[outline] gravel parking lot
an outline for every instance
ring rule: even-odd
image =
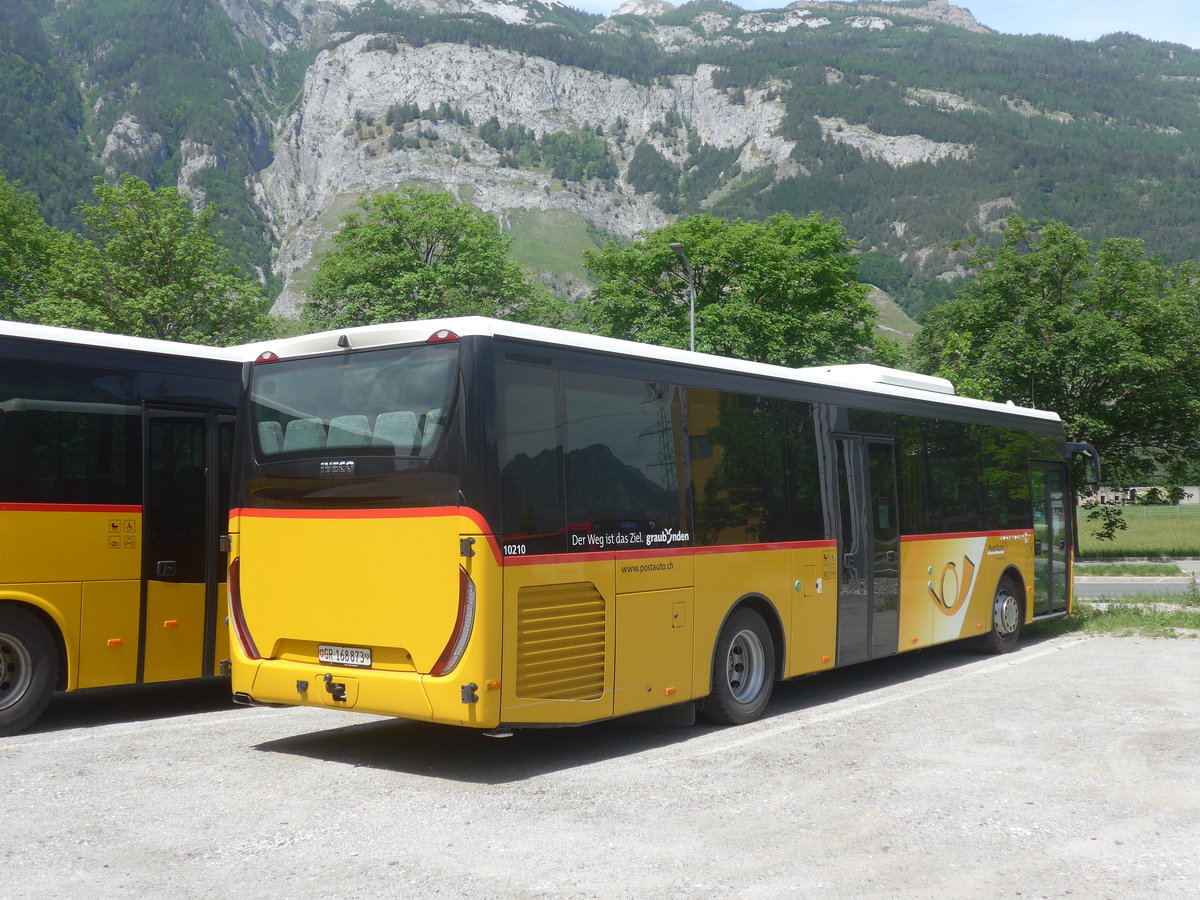
[[[767,718],[740,728],[680,727],[641,717],[581,728],[522,732],[502,742],[470,732],[347,713],[232,708],[222,681],[95,692],[57,698],[35,732],[0,740],[4,805],[0,829],[0,897],[713,897],[1200,897],[1200,641],[1069,636],[1029,641],[1014,655],[991,658],[954,645],[779,685]]]

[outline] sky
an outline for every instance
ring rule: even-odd
[[[1182,43],[1200,49],[1200,4],[1195,0],[949,0],[954,5],[968,8],[980,23],[998,32],[1014,34],[1051,34],[1079,40],[1094,40],[1104,34],[1119,31],[1131,32],[1150,39]],[[567,5],[593,12],[607,14],[620,5],[623,0],[563,0]],[[747,10],[784,8],[790,0],[732,0],[735,4]],[[670,0],[680,6],[685,0]]]

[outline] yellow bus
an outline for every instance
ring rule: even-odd
[[[224,575],[228,565],[217,544],[228,522],[229,466],[242,368],[239,354],[226,350],[0,321],[0,666],[0,735],[26,729],[41,714],[54,691],[210,676],[228,656]]]
[[[577,724],[676,704],[726,724],[761,716],[776,681],[973,636],[1001,652],[1014,648],[1023,624],[1069,612],[1073,531],[1068,445],[1054,413],[959,398],[947,381],[868,365],[793,369],[478,318],[360,327],[280,341],[250,365],[235,462],[230,571],[233,688],[236,701],[347,709],[481,729],[502,736],[516,727]]]

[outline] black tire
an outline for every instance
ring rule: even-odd
[[[761,716],[771,696],[775,673],[775,650],[768,628],[760,615],[752,610],[743,608],[734,612],[726,622],[719,635],[715,646],[712,676],[712,692],[703,702],[700,710],[706,719],[715,723],[734,725],[749,722]]]
[[[13,605],[0,605],[0,735],[10,735],[25,730],[42,714],[57,684],[59,665],[58,652],[51,633],[41,619],[29,611]]]
[[[993,602],[991,630],[982,637],[984,647],[990,652],[999,654],[1011,652],[1017,648],[1024,615],[1024,610],[1020,589],[1010,577],[1003,577],[997,586]]]

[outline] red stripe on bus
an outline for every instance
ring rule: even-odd
[[[644,549],[630,550],[617,548],[603,551],[515,556],[505,556],[503,565],[508,566],[550,564],[563,564],[577,562],[616,561],[679,557],[691,555],[702,555],[835,547],[836,541],[819,540],[821,541],[776,542],[757,544],[745,544],[710,547],[681,547],[669,549]]]
[[[1017,537],[1027,535],[1032,535],[1032,529],[1026,530],[1013,530],[996,531],[984,532],[971,532],[913,535],[904,535],[899,539],[903,543],[910,542],[955,539],[985,538],[1010,536]]]
[[[814,540],[812,541],[782,542],[773,542],[754,544],[743,544],[697,547],[694,552],[698,555],[704,555],[751,552],[825,548],[837,546],[837,540]]]
[[[239,508],[230,510],[230,517],[278,518],[285,519],[349,519],[446,517],[456,515],[466,515],[471,518],[481,520],[477,513],[458,507],[434,507],[428,508],[342,509],[291,509]]]
[[[612,550],[600,551],[554,554],[546,554],[503,557],[502,565],[507,566],[548,565],[587,562],[614,561],[616,552]]]
[[[103,513],[138,514],[142,513],[143,507],[139,505],[93,504],[35,503],[12,503],[0,502],[0,511],[45,512],[80,512]]]
[[[427,508],[347,509],[289,509],[237,508],[229,510],[230,519],[242,517],[249,518],[315,520],[412,519],[458,516],[469,519],[488,543],[496,560],[501,560],[499,547],[482,515],[473,509],[466,507],[431,507]]]

